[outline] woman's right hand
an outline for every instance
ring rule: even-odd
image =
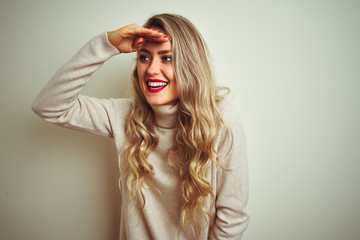
[[[110,43],[115,47],[122,53],[126,53],[133,52],[139,50],[141,46],[145,40],[157,42],[162,43],[160,42],[165,42],[170,39],[164,34],[155,30],[144,28],[136,24],[131,24],[121,28],[107,33],[108,37]]]

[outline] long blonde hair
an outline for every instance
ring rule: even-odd
[[[173,14],[160,14],[152,17],[144,24],[145,28],[156,27],[161,29],[170,37],[172,45],[173,64],[179,93],[179,109],[177,118],[176,141],[168,156],[168,162],[178,173],[182,195],[181,230],[187,235],[190,230],[195,238],[201,231],[201,219],[210,217],[210,213],[203,205],[205,198],[209,196],[214,200],[214,196],[211,185],[205,177],[210,165],[215,162],[221,168],[220,160],[222,157],[215,148],[215,142],[218,135],[219,129],[227,129],[226,138],[230,137],[232,143],[232,135],[216,105],[222,98],[216,86],[210,62],[208,49],[204,40],[194,25],[184,17]],[[133,107],[127,120],[126,131],[127,143],[122,152],[125,156],[128,164],[126,181],[131,197],[137,201],[136,193],[140,191],[144,207],[146,200],[141,188],[147,176],[155,174],[153,167],[148,161],[146,156],[158,146],[158,137],[154,128],[155,117],[152,108],[147,102],[140,88],[136,65],[132,75],[133,93]]]

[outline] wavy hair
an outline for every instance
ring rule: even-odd
[[[181,16],[173,14],[161,14],[152,16],[143,26],[147,28],[157,27],[163,30],[170,38],[172,46],[173,65],[179,93],[179,109],[177,119],[176,140],[175,144],[168,154],[168,162],[178,173],[182,195],[181,225],[179,229],[188,237],[190,232],[195,238],[201,233],[201,224],[203,217],[212,223],[209,210],[204,207],[204,199],[210,196],[214,202],[212,187],[206,177],[209,168],[213,162],[222,169],[221,160],[223,158],[215,148],[215,144],[220,129],[226,129],[224,138],[229,138],[231,143],[230,150],[232,145],[232,133],[219,111],[217,104],[223,97],[221,89],[216,86],[210,62],[209,52],[205,42],[196,27],[188,20]],[[122,152],[127,160],[126,181],[130,195],[135,201],[139,200],[136,194],[140,192],[143,202],[142,208],[147,203],[141,188],[147,176],[155,174],[153,167],[148,161],[146,156],[158,146],[158,137],[154,129],[155,115],[142,92],[139,83],[136,65],[132,75],[133,95],[133,106],[126,123],[126,132],[127,142]]]

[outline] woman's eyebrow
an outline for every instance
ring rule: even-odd
[[[172,50],[161,50],[163,51],[158,51],[158,53],[159,55],[166,54],[170,52],[171,54]]]
[[[159,55],[166,54],[170,52],[171,54],[172,50],[160,50],[162,51],[158,51],[158,53]],[[140,52],[144,52],[150,54],[152,54],[151,51],[150,51],[146,49],[143,48],[138,51]]]
[[[152,53],[148,50],[146,49],[144,49],[143,48],[138,51],[140,52],[144,52],[150,54]]]

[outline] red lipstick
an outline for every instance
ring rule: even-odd
[[[147,90],[151,93],[157,93],[163,90],[168,84],[168,82],[163,80],[157,79],[148,79],[146,80]]]

